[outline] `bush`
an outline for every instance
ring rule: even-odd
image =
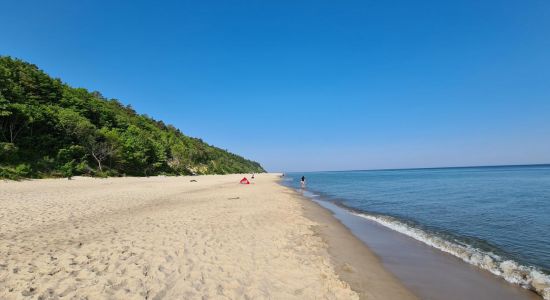
[[[76,167],[76,163],[75,160],[71,160],[63,165],[59,168],[61,172],[63,177],[66,177],[70,179],[74,175]]]
[[[101,171],[92,169],[92,171],[91,175],[94,177],[101,178],[114,177],[118,177],[121,175],[116,170],[112,169],[104,169]]]
[[[20,164],[15,167],[16,168],[4,167],[0,167],[0,178],[12,180],[19,180],[23,178],[29,177],[31,175],[32,171],[29,165],[25,164]]]
[[[82,161],[75,166],[75,174],[79,175],[86,174],[90,174],[93,170],[88,164],[86,161]]]
[[[8,162],[13,161],[17,152],[18,148],[12,143],[0,143],[0,160],[4,162]]]

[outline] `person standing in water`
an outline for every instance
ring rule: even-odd
[[[305,188],[306,183],[305,176],[302,176],[301,179],[301,187],[304,188]]]

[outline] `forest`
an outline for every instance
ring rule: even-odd
[[[47,74],[33,64],[7,56],[0,56],[0,178],[8,179],[85,176],[137,176],[215,174],[265,172],[260,164],[208,144],[197,138],[189,137],[173,126],[136,112],[130,105],[123,105],[119,100],[106,98],[96,91],[91,92],[83,88],[74,88]]]

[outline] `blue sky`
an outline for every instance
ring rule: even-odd
[[[71,85],[101,91],[103,95],[133,106],[136,110],[175,125],[185,133],[260,162],[270,171],[295,171],[543,163],[550,163],[550,2],[546,0],[428,1],[171,1],[18,1],[3,1],[0,13],[0,53],[28,60]]]

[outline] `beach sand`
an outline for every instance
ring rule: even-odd
[[[237,184],[243,175],[179,177],[121,178],[98,179],[79,177],[73,180],[51,179],[16,182],[0,182],[0,299],[55,299],[60,296],[66,299],[209,299],[414,299],[413,295],[392,275],[384,269],[376,256],[323,208],[277,183],[277,174],[258,174],[250,185]]]

